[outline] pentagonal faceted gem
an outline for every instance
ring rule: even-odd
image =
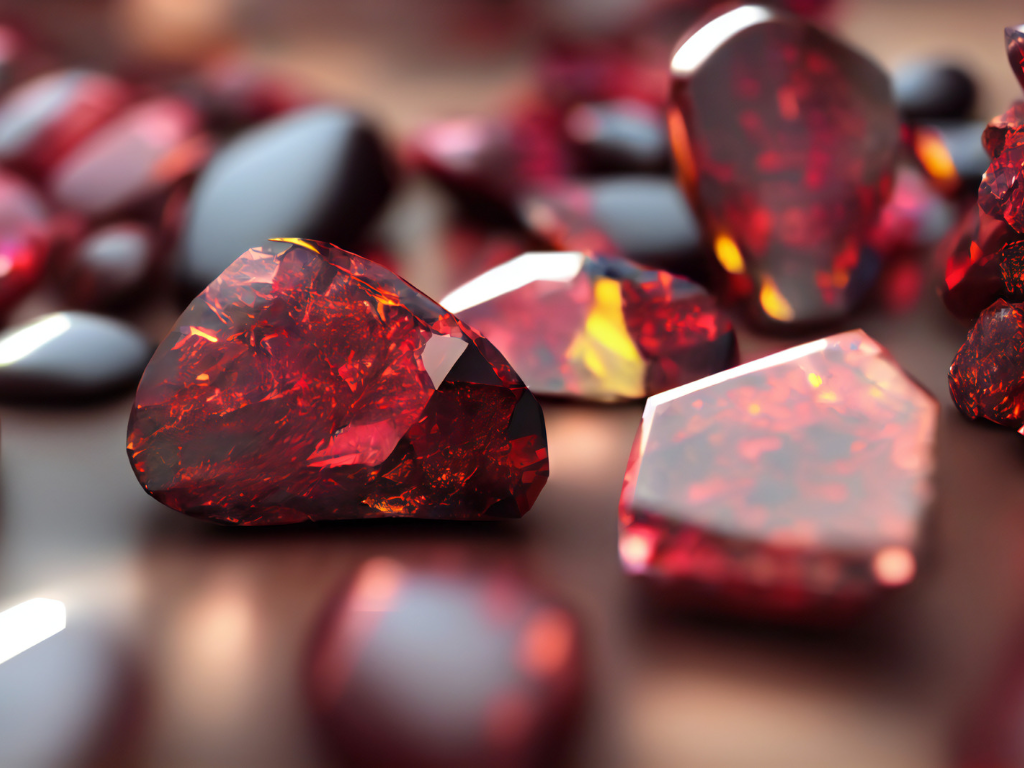
[[[139,481],[150,494],[174,509],[217,522],[250,525],[344,518],[394,516],[461,519],[518,518],[532,506],[549,473],[542,413],[535,399],[493,346],[434,302],[379,265],[326,244],[295,239],[282,253],[248,250],[190,304],[155,353],[140,382],[129,426],[128,453]]]
[[[1008,303],[1000,298],[981,313],[951,364],[948,377],[951,398],[961,412],[970,419],[983,419],[1019,430],[1024,426],[1024,305]]]
[[[749,5],[714,13],[684,35],[672,59],[673,84],[669,120],[672,145],[685,187],[702,213],[722,264],[730,273],[750,275],[755,285],[753,308],[757,317],[787,324],[822,321],[842,316],[864,295],[877,273],[876,266],[862,248],[863,239],[889,192],[898,147],[898,118],[885,73],[877,65],[800,19],[763,6]]]
[[[617,400],[644,397],[719,371],[736,363],[736,342],[732,326],[705,289],[689,280],[660,271],[645,269],[619,257],[589,256],[576,252],[535,252],[522,255],[475,278],[445,297],[440,303],[493,342],[515,368],[534,393],[597,400]]]
[[[349,588],[326,608],[307,668],[307,688],[314,711],[326,736],[345,759],[345,765],[469,768],[492,766],[503,768],[554,765],[579,708],[582,687],[581,632],[575,615],[510,574],[444,564],[436,569],[412,567],[382,556],[364,563]]]
[[[851,331],[798,346],[650,398],[629,460],[620,506],[620,557],[625,570],[673,588],[678,595],[713,609],[780,618],[808,619],[850,617],[880,593],[913,580],[922,531],[932,494],[930,482],[938,404],[863,331]]]

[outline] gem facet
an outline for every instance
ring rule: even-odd
[[[260,124],[240,134],[217,153],[196,181],[182,235],[181,278],[192,297],[214,279],[251,245],[279,235],[313,238],[352,247],[381,208],[391,189],[392,173],[389,159],[374,129],[365,119],[350,110],[329,106],[319,106],[298,110]]]
[[[670,135],[682,182],[701,212],[712,240],[726,239],[739,258],[728,272],[748,275],[754,282],[752,309],[757,317],[787,324],[824,321],[843,316],[861,299],[877,275],[877,263],[862,249],[863,239],[888,195],[898,149],[898,119],[885,73],[877,65],[798,18],[764,6],[746,5],[713,15],[683,37],[672,59],[673,87],[669,119]]]
[[[736,364],[737,347],[731,323],[719,312],[712,297],[702,287],[686,279],[658,271],[644,269],[619,257],[590,257],[578,252],[535,252],[522,255],[475,278],[442,299],[441,304],[492,341],[536,394],[609,401],[644,397],[700,378]]]
[[[774,617],[812,618],[850,616],[885,589],[905,584],[914,577],[922,528],[931,498],[930,482],[938,403],[902,371],[876,342],[859,330],[801,345],[649,399],[628,465],[620,505],[620,555],[624,570],[670,586],[684,597],[710,608]]]
[[[503,768],[553,765],[582,700],[581,632],[576,619],[567,609],[542,596],[510,574],[454,568],[416,569],[382,556],[363,563],[346,594],[330,604],[315,640],[307,672],[307,687],[313,708],[331,741],[345,757],[345,765],[469,768],[492,766]]]
[[[983,419],[1019,430],[1024,429],[1024,305],[1008,303],[1000,298],[981,313],[951,364],[948,377],[951,398],[959,410],[971,420]]]
[[[191,303],[153,357],[141,380],[129,426],[128,453],[139,481],[150,494],[174,509],[217,522],[256,525],[343,518],[396,516],[459,519],[519,518],[532,506],[549,473],[541,407],[492,344],[382,266],[316,241],[288,240],[292,245],[278,255],[254,249],[244,254]]]

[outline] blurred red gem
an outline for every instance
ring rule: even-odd
[[[851,331],[795,347],[649,399],[628,465],[620,505],[620,556],[624,569],[670,588],[675,595],[707,608],[762,617],[817,621],[848,619],[887,589],[907,584],[914,577],[921,534],[932,495],[930,481],[939,404],[913,380],[864,331]]]
[[[967,417],[975,420],[983,419],[1019,430],[1024,426],[1024,306],[999,299],[981,313],[953,361],[948,376],[951,397],[958,409]]]
[[[312,649],[306,680],[312,706],[327,736],[344,756],[346,765],[448,768],[521,768],[555,764],[580,704],[582,684],[580,625],[571,613],[510,576],[494,572],[470,573],[456,568],[412,569],[386,557],[365,562],[347,592],[329,606]]]
[[[736,362],[736,341],[732,326],[704,288],[684,278],[641,267],[618,257],[591,257],[575,252],[526,253],[478,277],[449,294],[441,303],[492,341],[535,393],[607,401],[645,397],[722,370]]]
[[[22,84],[9,93],[0,104],[0,161],[30,173],[43,174],[53,167],[72,149],[125,106],[130,98],[129,88],[118,79],[102,73],[78,69],[68,69],[39,76]]]
[[[955,206],[935,190],[921,173],[910,166],[901,165],[897,170],[893,192],[881,210],[878,218],[867,239],[868,244],[886,259],[910,252],[918,252],[939,242],[955,223]]]
[[[0,170],[0,314],[7,311],[37,285],[43,276],[49,257],[52,241],[49,212],[42,198],[29,183],[12,174]]]
[[[58,164],[49,177],[49,189],[54,199],[61,205],[94,218],[104,218],[128,211],[152,200],[168,190],[183,178],[196,172],[207,160],[212,149],[209,137],[202,130],[202,121],[197,111],[181,99],[158,97],[132,107],[94,133]]]
[[[715,14],[685,35],[672,59],[673,85],[669,119],[671,141],[684,185],[703,214],[721,264],[731,274],[749,274],[756,284],[754,316],[782,323],[819,322],[843,316],[864,296],[877,274],[877,264],[862,248],[863,240],[890,191],[899,138],[898,117],[885,72],[869,60],[796,17],[762,6],[747,5]]]
[[[1024,87],[1024,25],[1014,27],[1006,27],[1004,31],[1005,42],[1009,61],[1012,69],[1019,83]]]
[[[214,127],[227,130],[237,130],[258,121],[310,104],[312,100],[293,83],[263,71],[254,63],[236,55],[219,55],[206,62],[185,87]]]
[[[151,227],[139,222],[121,221],[98,228],[81,239],[57,265],[55,281],[65,300],[73,307],[87,309],[104,309],[117,308],[135,298],[155,265],[157,250],[157,238]]]
[[[293,245],[278,255],[254,249],[242,255],[190,304],[156,352],[140,382],[129,426],[128,453],[139,481],[150,494],[174,509],[217,522],[252,525],[300,522],[305,520],[395,516],[458,519],[519,518],[531,507],[548,477],[548,463],[543,417],[538,403],[493,346],[421,293],[379,265],[326,244],[305,240],[289,240]]]

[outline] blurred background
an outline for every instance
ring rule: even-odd
[[[276,529],[224,529],[184,517],[151,500],[136,483],[124,451],[130,392],[83,405],[55,402],[0,406],[0,611],[41,597],[64,604],[67,628],[0,664],[0,765],[293,766],[388,763],[389,740],[436,740],[440,756],[491,728],[472,719],[501,691],[522,694],[494,716],[510,765],[627,766],[898,768],[1020,765],[1024,762],[973,762],[972,755],[1009,732],[1024,760],[1024,453],[1019,435],[967,423],[947,400],[946,370],[966,331],[944,313],[934,287],[942,266],[935,235],[891,289],[841,325],[868,329],[941,402],[938,497],[925,560],[916,583],[849,628],[813,631],[698,617],[657,605],[622,575],[616,553],[616,510],[622,475],[643,406],[544,403],[553,474],[536,507],[520,522],[476,524],[373,521]],[[656,93],[667,84],[667,62],[676,38],[712,4],[690,0],[350,0],[0,0],[0,16],[29,53],[13,63],[37,73],[67,65],[108,71],[147,92],[195,95],[198,80],[225,104],[233,90],[209,87],[220,67],[251,74],[256,94],[276,104],[339,103],[366,116],[395,160],[394,188],[360,241],[435,298],[474,273],[544,238],[504,223],[490,228],[466,224],[456,197],[412,159],[418,135],[437,121],[468,116],[504,118],[538,102],[557,62],[608,56]],[[989,119],[1022,95],[1006,60],[1002,28],[1024,22],[1024,6],[998,0],[795,0],[787,5],[876,58],[889,71],[936,57],[968,73],[977,95],[956,124]],[[359,636],[368,648],[398,648],[351,673],[352,661],[323,649],[358,645],[342,620],[356,598],[374,600],[383,583],[407,611],[402,625],[376,625]],[[182,308],[179,288],[159,280],[144,298],[117,312],[155,343]],[[360,689],[399,688],[414,705],[399,715],[409,732],[378,734],[360,718]],[[33,287],[8,314],[12,324],[76,303],[50,284]],[[777,339],[740,324],[741,357],[753,359],[813,336]],[[943,235],[977,187],[976,168],[944,200]],[[322,707],[324,679],[353,692],[342,727]],[[279,110],[277,106],[230,113],[225,121],[258,122]],[[248,125],[210,128],[211,152]],[[518,607],[503,624],[491,616],[509,593]],[[515,655],[536,636],[540,655]],[[40,625],[53,605],[34,603]],[[451,634],[476,642],[452,648]],[[652,172],[671,178],[665,161]]]

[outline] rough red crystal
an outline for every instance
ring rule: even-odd
[[[877,263],[861,245],[890,190],[899,141],[898,117],[885,73],[875,64],[799,18],[762,6],[749,5],[713,13],[684,36],[672,59],[673,84],[669,120],[672,144],[683,184],[702,213],[719,259],[729,273],[752,277],[755,287],[752,306],[755,316],[784,324],[823,321],[843,316],[867,291],[877,274]]]
[[[994,158],[1002,152],[1005,146],[1011,147],[1019,145],[1022,141],[1021,133],[1024,128],[1024,101],[1018,101],[1013,103],[1007,111],[991,119],[982,134],[982,142],[983,146],[990,156]]]
[[[217,522],[253,525],[299,522],[304,520],[395,516],[460,519],[518,518],[530,508],[547,479],[548,467],[543,417],[535,398],[490,343],[392,273],[370,261],[320,242],[296,240],[279,255],[252,249],[240,257],[191,303],[155,354],[141,380],[129,424],[128,453],[140,483],[153,496],[174,509]]]
[[[202,121],[197,111],[183,100],[169,97],[158,97],[131,107],[91,135],[55,167],[49,178],[49,192],[60,205],[94,218],[105,218],[125,212],[145,203],[166,192],[176,183],[198,170],[208,158],[212,148],[209,136],[202,131]]]
[[[1021,431],[1024,426],[1024,305],[1008,303],[1000,298],[981,313],[951,364],[948,376],[950,393],[953,402],[964,415],[973,420],[983,419]]]
[[[129,88],[122,81],[103,73],[78,69],[68,69],[41,75],[22,84],[9,93],[0,104],[0,161],[25,172],[43,175],[79,143],[124,107],[130,98]]]
[[[801,345],[649,399],[628,465],[620,506],[620,558],[627,573],[649,577],[682,597],[714,609],[774,617],[805,619],[850,617],[880,593],[913,580],[922,530],[932,493],[930,484],[938,404],[862,331],[851,331]]]
[[[1005,42],[1009,61],[1012,69],[1019,83],[1024,87],[1024,25],[1013,27],[1006,27],[1004,31]]]
[[[590,256],[577,252],[535,252],[524,254],[477,277],[445,297],[440,303],[491,340],[519,373],[531,391],[539,394],[607,401],[645,397],[722,370],[736,363],[737,347],[732,326],[703,287],[666,272],[646,269],[618,257]]]
[[[306,674],[310,701],[326,735],[342,754],[346,765],[448,768],[527,768],[540,765],[555,765],[582,699],[581,631],[574,614],[507,572],[469,568],[446,562],[434,568],[412,567],[382,556],[363,563],[348,590],[329,605],[313,645]]]

